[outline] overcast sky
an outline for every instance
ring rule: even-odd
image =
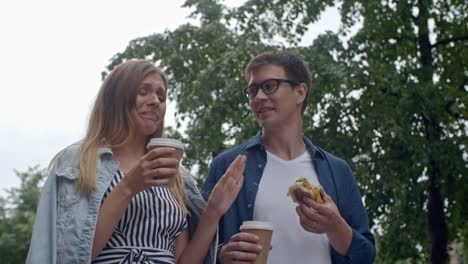
[[[166,29],[174,29],[190,20],[186,18],[191,11],[181,7],[183,0],[158,1],[154,0],[135,0],[131,1],[111,0],[90,0],[70,1],[50,0],[0,1],[0,95],[0,195],[8,188],[19,185],[19,180],[14,173],[14,169],[23,172],[29,167],[37,164],[44,168],[56,152],[83,137],[91,106],[101,83],[101,73],[113,55],[124,50],[129,41],[135,38],[162,32]],[[337,31],[339,23],[339,18],[336,8],[324,13],[322,20],[311,28],[305,41],[309,43],[316,36],[326,30]],[[175,105],[171,104],[166,115],[166,124],[173,124]],[[245,1],[239,0],[224,1],[233,6]]]

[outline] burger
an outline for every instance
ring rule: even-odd
[[[298,203],[301,199],[301,195],[307,196],[314,200],[315,202],[320,203],[324,203],[324,190],[322,186],[316,186],[310,183],[306,178],[302,177],[298,179],[289,187],[288,191],[287,196],[290,196],[294,202]]]

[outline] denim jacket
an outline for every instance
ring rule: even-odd
[[[342,256],[330,246],[332,263],[373,263],[375,255],[375,240],[369,228],[367,212],[364,207],[355,179],[349,166],[345,161],[313,145],[309,139],[304,138],[307,149],[312,158],[318,179],[327,194],[331,196],[341,215],[352,229],[352,241],[347,256]],[[260,133],[249,141],[225,152],[214,158],[210,167],[207,178],[202,188],[202,194],[207,198],[217,182],[237,155],[244,154],[247,158],[244,174],[244,182],[239,194],[234,203],[221,220],[219,226],[219,243],[227,243],[233,235],[239,232],[239,228],[243,221],[252,220],[255,201],[259,185],[266,163],[266,151],[264,146],[261,142],[261,137]],[[288,192],[286,188],[284,195]]]
[[[96,179],[96,189],[92,194],[89,199],[84,197],[77,191],[76,176],[79,172],[79,144],[73,144],[62,151],[58,154],[49,171],[49,175],[42,189],[28,255],[26,263],[63,263],[67,264],[80,263],[91,263],[92,244],[94,236],[98,214],[103,197],[118,167],[118,163],[112,159],[112,151],[108,148],[100,148]],[[203,209],[206,204],[199,192],[188,170],[184,170],[185,189],[187,194],[187,206],[189,210],[188,221],[189,234],[191,239]],[[208,255],[203,263],[214,263],[216,256],[216,237],[210,246]]]

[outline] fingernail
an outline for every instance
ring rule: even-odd
[[[262,246],[261,245],[257,245],[257,249],[260,250],[262,250]]]

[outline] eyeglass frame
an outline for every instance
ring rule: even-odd
[[[275,93],[279,88],[282,83],[286,83],[290,84],[295,87],[302,83],[300,81],[285,79],[280,79],[272,78],[264,81],[259,84],[251,84],[244,88],[243,91],[244,95],[249,99],[249,101],[254,99],[260,89],[263,93],[267,95]],[[266,92],[264,88],[264,86],[267,82],[272,81],[276,81],[276,87],[277,88],[272,91]],[[252,86],[256,88],[256,90],[255,94],[249,93],[248,90]],[[254,95],[252,96],[249,95]]]

